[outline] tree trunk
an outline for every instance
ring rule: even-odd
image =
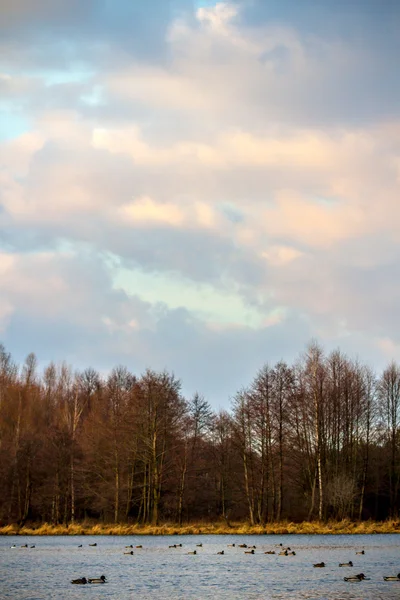
[[[178,516],[178,518],[179,525],[182,525],[183,509],[183,503],[185,487],[186,474],[187,470],[187,464],[186,449],[185,451],[184,464],[182,469],[180,481],[179,492]]]
[[[133,459],[131,465],[130,470],[128,476],[128,488],[126,508],[125,515],[126,520],[127,520],[130,514],[132,508],[133,500],[133,488],[135,473],[135,460],[137,459]]]
[[[366,482],[368,466],[368,455],[367,455],[364,461],[361,489],[360,497],[359,512],[358,517],[360,521],[362,518],[364,499],[365,494]]]
[[[71,522],[74,523],[75,519],[75,478],[74,459],[73,448],[71,451],[70,476],[70,480],[71,498]]]
[[[279,475],[278,501],[276,520],[280,522],[282,512],[283,494],[283,419],[282,404],[282,400],[280,397],[279,414]]]
[[[8,516],[10,521],[12,520],[12,516],[14,505],[14,497],[16,488],[18,493],[19,484],[18,477],[19,464],[18,463],[18,458],[20,443],[21,428],[22,408],[22,395],[19,391],[18,398],[18,407],[17,420],[14,439],[13,457],[13,470],[10,494]],[[20,511],[20,502],[18,502],[19,509]]]
[[[309,511],[308,516],[308,520],[310,521],[312,517],[314,511],[315,503],[316,479],[317,481],[317,470],[316,468],[314,477],[312,483],[311,498],[311,502]]]
[[[243,456],[244,475],[245,483],[245,487],[246,495],[248,503],[249,515],[251,525],[254,525],[254,513],[253,502],[250,493],[249,480],[248,475],[248,471],[246,451],[244,449]]]
[[[153,460],[152,469],[152,482],[153,486],[152,491],[153,508],[152,517],[152,522],[154,525],[158,525],[159,518],[158,509],[158,496],[159,477],[157,455],[157,432],[154,428],[153,432],[152,449],[152,462]]]
[[[320,426],[320,421],[321,417],[320,412],[320,404],[316,387],[317,387],[316,374],[315,376],[314,387],[315,385],[314,394],[315,424],[316,455],[317,463],[318,482],[319,494],[319,503],[318,516],[320,521],[322,521],[323,517],[324,496],[323,492],[322,467],[321,435]]]
[[[25,495],[24,508],[21,521],[21,527],[25,523],[28,518],[30,513],[31,499],[32,488],[32,484],[30,476],[30,470],[31,466],[30,462],[30,458],[28,458],[26,478]]]
[[[115,447],[115,484],[114,507],[114,523],[118,523],[119,519],[119,515],[120,493],[120,477],[119,456],[118,449],[119,448]]]

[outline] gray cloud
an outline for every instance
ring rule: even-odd
[[[3,2],[0,32],[2,106],[11,124],[14,109],[28,121],[31,132],[0,144],[0,322],[0,336],[18,359],[34,349],[42,362],[66,359],[81,369],[90,364],[105,371],[120,362],[139,372],[148,366],[174,370],[189,394],[198,388],[217,406],[250,380],[263,362],[294,358],[311,336],[319,337],[331,349],[339,345],[353,356],[359,351],[380,368],[386,358],[400,357],[400,329],[397,323],[399,246],[398,241],[399,121],[398,38],[394,35],[398,17],[397,3],[365,3],[349,2],[338,11],[336,3],[294,2],[238,2],[243,10],[229,22],[195,21],[193,3],[156,1],[145,3],[43,2]],[[113,259],[121,267],[171,279],[182,288],[181,307],[167,306],[161,297],[151,303],[143,299],[140,287],[134,295],[115,289]],[[184,305],[186,285],[192,290],[208,286],[219,297],[235,298],[258,316],[258,326],[244,327],[245,315],[212,316]]]
[[[165,41],[167,31],[172,19],[181,13],[193,10],[193,2],[189,0],[148,0],[144,2],[131,2],[127,0],[120,0],[116,3],[111,3],[106,0],[72,0],[67,3],[62,0],[3,0],[1,10],[0,34],[3,41],[11,42],[16,58],[21,54],[28,59],[28,64],[34,64],[29,59],[29,54],[24,48],[28,42],[33,46],[32,50],[38,66],[48,66],[57,62],[60,69],[71,61],[81,61],[97,59],[105,66],[110,60],[110,46],[115,50],[119,61],[128,60],[134,56],[146,60],[162,59],[167,49]],[[57,53],[48,54],[49,43],[57,49]]]
[[[287,356],[289,348],[292,354],[297,345],[294,341],[303,342],[309,334],[308,327],[295,327],[295,339],[289,334],[294,322],[258,331],[245,328],[211,330],[186,309],[169,310],[161,304],[157,309],[137,298],[112,289],[110,275],[99,258],[92,254],[72,256],[43,255],[38,257],[20,256],[13,266],[12,272],[2,278],[2,300],[8,301],[13,309],[1,340],[19,361],[30,351],[35,351],[41,364],[54,360],[67,360],[76,367],[83,368],[90,365],[105,371],[113,364],[125,364],[137,373],[149,366],[160,369],[167,368],[183,379],[185,392],[189,395],[198,389],[206,393],[216,406],[226,403],[245,380],[249,379],[264,361],[273,359],[279,353]],[[28,301],[25,291],[28,287],[30,292]],[[243,357],[243,346],[248,349]]]

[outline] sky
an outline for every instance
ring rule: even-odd
[[[400,53],[400,3],[396,0],[241,0],[224,2],[183,0],[2,0],[0,8],[0,340],[18,362],[34,351],[41,365],[64,360],[78,370],[92,365],[104,374],[120,363],[140,375],[147,367],[173,372],[181,381],[185,396],[200,392],[215,407],[227,407],[231,397],[254,377],[263,364],[295,360],[313,338],[329,351],[336,348],[380,370],[391,360],[400,361],[400,79],[397,60]]]

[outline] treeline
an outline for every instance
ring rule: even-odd
[[[230,412],[214,412],[207,401],[197,393],[190,399],[182,397],[180,381],[171,373],[148,370],[139,377],[119,365],[105,379],[91,368],[76,373],[66,365],[49,364],[39,375],[34,354],[30,354],[22,366],[18,366],[4,347],[0,345],[0,524],[44,521],[56,524],[94,518],[103,522],[157,523],[161,520],[183,521],[224,519],[228,521],[247,519],[253,524],[279,520],[397,518],[399,513],[400,367],[393,362],[378,376],[368,367],[348,358],[338,350],[327,355],[313,342],[293,365],[280,362],[273,366],[265,365],[256,375],[250,386],[239,391],[232,400]]]

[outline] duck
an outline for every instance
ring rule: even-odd
[[[200,544],[196,544],[197,547],[202,547],[203,545],[201,542]]]
[[[81,544],[77,546],[79,547],[77,548],[82,548],[82,544]]]
[[[228,544],[227,547],[235,547],[235,543],[231,544]]]
[[[324,562],[319,563],[313,564],[313,567],[316,568],[322,568],[326,566]]]
[[[344,581],[349,582],[359,582],[366,579],[365,575],[362,573],[361,573],[351,577],[344,577]]]
[[[296,552],[294,551],[290,551],[292,552],[287,552],[287,554],[285,555],[290,556],[295,556],[296,554]]]
[[[88,583],[87,579],[84,577],[83,577],[71,581],[72,584],[83,585]]]
[[[132,555],[135,553],[132,551],[128,551],[123,553],[125,554],[123,555]]]
[[[400,581],[400,574],[399,572],[397,576],[385,576],[382,578],[386,581]]]
[[[253,546],[249,546],[250,549],[256,549],[256,547],[254,544]]]
[[[173,549],[177,548],[177,545],[176,544],[172,545],[169,545],[169,548],[175,548]]]
[[[197,551],[195,550],[187,553],[190,555],[196,555],[197,553]]]
[[[130,545],[125,546],[125,548],[133,548],[133,545],[132,544]]]
[[[36,547],[35,545],[31,545],[30,548],[32,549]]]
[[[102,575],[101,577],[97,578],[89,578],[88,581],[91,584],[102,584],[106,583],[106,576]]]
[[[361,551],[356,551],[356,555],[364,555],[365,553],[365,551],[363,550]]]
[[[247,544],[239,544],[239,548],[247,548]]]
[[[353,567],[353,565],[352,561],[347,562],[349,563],[339,563],[339,567]]]
[[[137,544],[136,549],[141,549],[144,547],[142,545],[138,545]]]
[[[217,552],[217,555],[224,555],[224,550]]]
[[[88,545],[91,547],[96,547],[97,545],[97,543],[93,543]]]
[[[274,551],[267,551],[263,553],[265,554],[272,555],[276,554],[276,552]]]
[[[9,548],[16,548],[16,545],[14,544]]]
[[[288,555],[288,551],[286,550],[279,552],[279,554],[277,555],[282,556],[286,556]]]
[[[246,554],[252,554],[256,553],[254,551],[254,549],[249,550],[244,552]]]
[[[28,545],[26,544],[24,545],[19,546],[22,548],[28,548]]]

